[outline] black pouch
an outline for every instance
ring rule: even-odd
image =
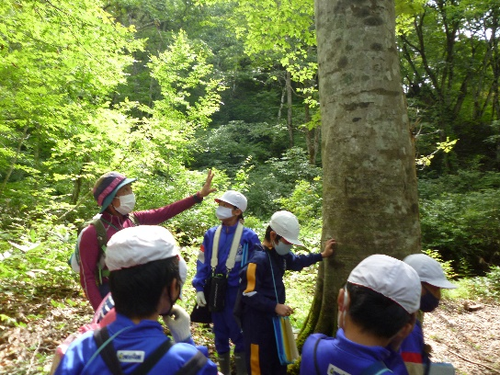
[[[212,312],[219,312],[223,310],[225,306],[225,300],[227,285],[227,279],[226,275],[221,274],[217,274],[212,277],[210,281],[210,293],[208,302],[209,310]]]
[[[212,323],[212,319],[208,304],[202,307],[195,305],[192,312],[190,316],[192,322],[203,323],[207,324]],[[210,284],[211,277],[205,281],[204,292],[205,298],[208,298],[210,294],[210,288],[211,282]]]

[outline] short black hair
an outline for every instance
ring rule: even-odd
[[[361,327],[363,331],[381,337],[389,339],[395,335],[408,323],[412,321],[412,315],[407,312],[404,308],[392,300],[379,293],[365,287],[356,285],[348,282],[346,286],[350,299],[348,313],[354,323]]]
[[[270,227],[272,226],[268,226],[266,230],[265,236],[265,240],[269,242],[271,242],[271,231],[275,231]],[[277,236],[276,239],[277,240],[281,239],[282,237],[275,232]]]
[[[170,288],[174,279],[177,279],[180,286],[179,263],[178,256],[150,262],[139,266],[113,271],[110,274],[109,281],[110,289],[115,305],[117,312],[130,318],[145,318],[151,315],[157,311],[157,307],[165,287]]]

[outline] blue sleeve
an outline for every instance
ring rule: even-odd
[[[163,366],[164,370],[160,373],[169,374],[175,374],[198,352],[197,348],[189,344],[180,343],[173,345],[167,354],[158,365]],[[204,366],[195,374],[200,375],[218,375],[217,365],[210,360],[208,360]],[[168,368],[164,365],[168,362]],[[201,352],[206,355],[203,351]]]
[[[97,350],[93,335],[93,331],[89,331],[75,339],[66,350],[54,374],[54,375],[75,374],[80,374],[86,366],[89,360],[89,357]]]
[[[200,248],[197,261],[197,270],[192,282],[193,287],[198,291],[202,291],[205,285],[205,281],[211,276],[211,268],[210,264],[212,252],[213,237],[214,231],[212,227],[205,233],[203,242]]]
[[[248,241],[248,250],[247,259],[251,259],[251,258],[256,250],[258,249],[261,243],[256,233],[252,231]]]
[[[301,271],[305,267],[307,267],[322,260],[323,259],[320,253],[311,254],[303,255],[297,255],[291,252],[284,256],[286,260],[286,269],[296,271]]]

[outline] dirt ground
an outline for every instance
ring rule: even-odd
[[[47,374],[50,368],[52,354],[59,342],[82,325],[90,322],[92,310],[77,292],[68,290],[66,296],[73,295],[63,303],[51,297],[57,293],[34,293],[40,297],[26,299],[13,292],[0,294],[0,374],[18,375],[37,374]],[[457,370],[457,374],[500,374],[500,303],[471,302],[445,300],[435,312],[426,315],[424,319],[424,332],[427,343],[433,347],[433,360],[453,363]],[[200,345],[214,345],[209,336],[198,329],[193,336]],[[70,299],[72,306],[67,303]],[[212,353],[214,348],[209,348]]]
[[[487,374],[500,374],[500,304],[477,302],[449,300],[444,300],[434,312],[425,315],[423,329],[426,342],[432,346],[432,361],[451,362],[455,367],[458,374],[468,374],[472,375]]]

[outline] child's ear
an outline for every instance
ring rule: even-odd
[[[349,304],[349,298],[347,290],[345,288],[341,288],[339,291],[337,302],[339,311],[344,311],[347,307]]]

